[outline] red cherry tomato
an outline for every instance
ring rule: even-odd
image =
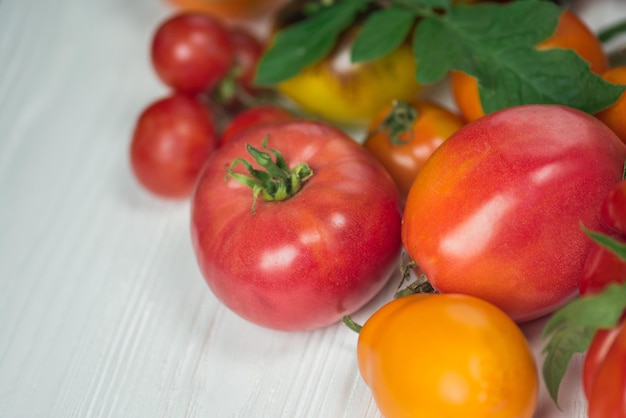
[[[238,73],[236,79],[240,86],[250,93],[255,93],[259,89],[254,85],[254,81],[257,65],[263,53],[264,49],[263,45],[259,39],[243,28],[230,28],[231,41],[235,51],[235,67]]]
[[[164,83],[176,90],[194,93],[211,90],[223,79],[231,68],[234,60],[234,51],[228,30],[217,20],[209,15],[199,14],[180,14],[169,18],[158,27],[153,39],[151,49],[151,57],[153,66],[157,74]]]
[[[626,235],[626,180],[625,180],[611,190],[609,192],[602,206],[602,212],[603,220],[612,228],[623,235]]]
[[[415,100],[410,102],[396,102],[384,109],[373,119],[368,129],[368,135],[364,145],[383,165],[395,181],[403,197],[405,198],[415,178],[433,151],[445,140],[464,125],[463,119],[459,116],[433,102],[422,100]],[[398,127],[402,132],[398,134],[393,133]]]
[[[585,263],[579,283],[579,291],[581,295],[598,293],[604,289],[609,283],[620,283],[626,281],[626,262],[619,257],[613,252],[605,247],[593,242]],[[626,239],[621,239],[617,237],[612,237],[617,241],[626,244]]]
[[[198,263],[206,281],[216,297],[238,315],[264,327],[282,330],[304,330],[326,326],[357,310],[379,292],[397,266],[400,249],[401,202],[396,187],[381,165],[365,150],[343,132],[329,125],[307,121],[286,121],[252,127],[214,152],[205,165],[192,198],[192,239]],[[232,177],[224,182],[225,168],[237,161],[233,176],[251,175],[240,159],[246,159],[256,171],[262,168],[246,150],[246,144],[265,155],[266,159],[279,160],[274,152],[280,151],[285,168],[273,169],[274,175],[262,183],[252,181],[255,192]],[[281,196],[286,200],[267,201]]]
[[[284,109],[273,106],[268,105],[264,106],[259,106],[250,108],[243,111],[235,116],[224,129],[220,142],[220,146],[229,141],[238,134],[252,126],[269,122],[280,121],[295,119],[295,116],[290,112]]]
[[[463,127],[441,145],[431,156],[416,179],[409,193],[404,213],[402,235],[406,251],[425,273],[434,288],[444,293],[464,293],[482,298],[501,308],[517,321],[527,321],[551,312],[577,294],[578,282],[592,241],[580,229],[581,222],[592,230],[607,231],[600,218],[600,207],[608,191],[621,181],[626,147],[611,130],[591,115],[559,105],[525,105],[494,112]]]
[[[626,321],[622,320],[619,325],[611,329],[602,329],[596,332],[585,358],[583,369],[583,386],[588,402],[588,418],[626,418]]]
[[[140,116],[135,127],[130,148],[130,160],[133,171],[139,182],[148,190],[162,197],[180,198],[190,196],[199,172],[210,152],[216,147],[216,135],[210,110],[193,98],[182,94],[175,95],[156,101],[147,107]]]

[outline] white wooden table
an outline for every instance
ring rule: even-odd
[[[309,333],[283,333],[266,330],[244,322],[221,305],[209,291],[196,266],[188,233],[189,203],[162,201],[146,193],[133,181],[128,162],[129,139],[139,111],[167,91],[152,73],[148,58],[148,46],[155,26],[172,11],[158,0],[0,0],[0,417],[147,417],[267,417],[356,418],[381,416],[358,372],[355,353],[357,336],[340,324]],[[542,388],[537,418],[584,418],[585,404],[579,382],[581,358],[575,358],[560,393],[563,413],[554,407]],[[626,0],[590,0],[578,2],[578,9],[594,30],[626,17]],[[393,284],[353,317],[361,322],[392,295]],[[539,334],[544,322],[540,320],[523,326],[541,363]]]

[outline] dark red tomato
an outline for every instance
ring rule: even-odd
[[[216,146],[217,140],[211,113],[205,106],[193,98],[182,94],[176,94],[152,103],[142,112],[135,127],[130,148],[130,160],[133,171],[137,179],[146,189],[162,197],[182,198],[190,195],[202,166],[211,152]]]
[[[259,39],[243,28],[238,28],[232,27],[230,31],[231,40],[235,51],[235,68],[237,72],[236,80],[243,89],[252,94],[258,90],[254,83],[255,74],[257,65],[263,53],[264,49],[263,45]]]
[[[295,119],[295,116],[290,112],[284,109],[274,106],[267,105],[249,108],[236,115],[228,124],[223,131],[220,142],[220,146],[229,141],[238,134],[252,126],[270,122],[289,120]]]
[[[626,180],[624,180],[610,191],[609,192],[602,206],[602,215],[605,222],[612,228],[623,235],[626,235]]]
[[[327,124],[308,121],[289,121],[251,127],[236,140],[228,142],[212,154],[202,172],[192,200],[192,240],[201,272],[215,296],[238,315],[261,326],[281,330],[307,330],[326,326],[357,310],[379,292],[397,266],[400,249],[401,202],[396,187],[381,165],[365,150],[343,132]],[[246,150],[246,144],[265,154],[266,158],[278,159],[274,152],[263,147],[264,138],[268,147],[281,153],[287,168],[268,181],[279,191],[293,189],[283,201],[266,201],[263,197],[265,192],[258,189],[255,202],[252,190],[232,177],[224,181],[225,169],[243,157],[258,171],[261,167]],[[232,168],[238,177],[250,174],[241,162]]]
[[[591,230],[606,231],[600,216],[600,207],[609,190],[621,181],[626,147],[616,135],[596,118],[574,109],[556,105],[528,105],[509,108],[493,113],[466,125],[444,142],[431,156],[417,177],[409,193],[404,213],[402,235],[407,253],[422,269],[435,289],[443,293],[462,293],[476,296],[495,304],[517,321],[527,321],[551,312],[576,295],[585,260],[592,242],[580,228],[581,222]]]
[[[226,76],[234,61],[234,51],[228,30],[216,19],[206,14],[178,14],[168,19],[160,25],[155,34],[152,42],[151,53],[152,64],[157,74],[163,82],[175,90],[194,93],[212,90]]]
[[[405,199],[414,180],[421,169],[434,150],[445,140],[465,124],[462,118],[443,107],[433,102],[422,100],[415,100],[410,102],[397,101],[379,112],[369,125],[367,137],[364,143],[364,147],[373,153],[390,174],[396,183],[403,197]]]
[[[626,321],[622,320],[619,325],[611,329],[601,329],[596,332],[586,355],[583,367],[583,386],[588,402],[588,418],[626,418]]]
[[[617,256],[614,252],[594,242],[587,257],[579,283],[579,290],[580,294],[592,294],[601,292],[609,283],[617,283],[626,282],[626,261]],[[626,239],[621,239],[614,236],[613,239],[626,245]]]

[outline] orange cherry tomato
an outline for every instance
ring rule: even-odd
[[[370,124],[364,145],[382,164],[393,179],[402,195],[405,198],[415,178],[430,155],[445,140],[464,125],[463,119],[447,109],[433,102],[424,100],[414,100],[409,102],[397,101],[380,111]]]
[[[456,294],[415,294],[396,299],[386,304],[369,318],[361,329],[358,341],[357,352],[360,373],[372,392],[379,409],[386,418],[410,417],[431,418],[453,417],[476,418],[531,418],[536,408],[538,391],[538,376],[535,361],[524,335],[519,328],[507,315],[490,303],[475,297]]]
[[[537,49],[546,49],[555,48],[572,49],[588,62],[592,71],[598,74],[603,73],[608,67],[608,59],[598,38],[582,20],[572,12],[565,10],[561,16],[555,32],[552,36],[538,45]],[[477,79],[462,72],[453,71],[450,78],[453,96],[462,115],[468,122],[480,118],[484,113],[480,100]]]
[[[227,20],[234,19],[248,19],[260,16],[269,10],[274,8],[274,4],[277,0],[165,0],[170,4],[179,9],[186,11],[207,13]]]
[[[611,128],[620,138],[626,144],[626,93],[623,93],[615,103],[606,109],[600,112],[596,115],[599,119]],[[619,66],[602,73],[602,77],[609,82],[616,84],[626,84],[626,66]]]

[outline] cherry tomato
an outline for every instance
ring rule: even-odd
[[[597,331],[586,355],[583,367],[583,386],[588,402],[588,418],[626,418],[626,359],[626,321],[622,320],[619,325],[611,329],[602,329]]]
[[[431,418],[454,417],[479,418],[531,418],[536,408],[538,392],[538,374],[533,356],[525,337],[516,324],[502,311],[485,301],[466,295],[438,294],[415,294],[390,301],[371,316],[361,328],[357,350],[360,373],[370,388],[381,412],[386,418],[409,417]]]
[[[458,115],[433,102],[424,100],[414,100],[410,102],[395,102],[379,112],[369,125],[364,147],[373,153],[391,175],[405,199],[415,178],[427,159],[440,144],[465,124]]]
[[[590,63],[591,70],[599,74],[603,73],[608,67],[608,59],[598,38],[580,18],[572,12],[565,10],[561,16],[555,32],[551,37],[538,45],[538,49],[562,48],[567,49],[572,49],[576,52],[585,60]],[[460,112],[467,121],[473,121],[484,115],[478,91],[478,84],[475,78],[461,72],[453,71],[450,78],[453,95]]]
[[[501,308],[516,321],[527,321],[551,312],[576,294],[584,263],[592,241],[580,229],[581,222],[592,230],[607,231],[600,217],[600,207],[609,190],[621,181],[626,147],[612,131],[591,115],[559,105],[526,105],[500,110],[466,125],[450,137],[432,154],[413,184],[405,206],[402,231],[403,243],[408,254],[423,270],[434,288],[444,293],[464,293],[483,298]]]
[[[620,283],[626,281],[626,261],[623,260],[610,250],[594,242],[591,244],[591,248],[587,257],[579,283],[579,291],[581,295],[598,293],[604,289],[609,283]],[[626,238],[621,238],[613,236],[616,241],[626,244]]]
[[[288,120],[296,119],[291,112],[281,108],[269,105],[257,106],[245,110],[236,115],[225,127],[220,140],[220,146],[228,142],[234,137],[242,131],[252,126],[269,122]]]
[[[157,29],[153,38],[151,49],[151,57],[153,66],[160,79],[166,84],[175,90],[193,93],[209,91],[215,87],[226,75],[232,67],[234,60],[234,51],[228,30],[216,19],[208,15],[188,13],[172,16],[161,24]]]
[[[326,326],[361,307],[381,289],[397,266],[400,249],[400,228],[401,208],[400,197],[393,182],[382,166],[362,147],[340,130],[326,124],[307,121],[289,121],[253,126],[211,154],[201,175],[192,200],[192,232],[193,244],[201,272],[216,297],[238,315],[261,326],[282,330],[304,330]],[[258,174],[262,166],[252,153],[274,174]],[[264,181],[243,177],[257,173]],[[231,167],[229,178],[226,182],[224,167]],[[249,161],[251,172],[241,160]]]
[[[135,127],[130,148],[130,160],[133,171],[138,181],[148,190],[160,196],[175,198],[189,197],[202,166],[210,153],[216,146],[217,140],[212,115],[205,106],[193,98],[182,94],[175,94],[150,104],[140,115]]]
[[[254,79],[257,65],[263,52],[264,47],[259,39],[248,31],[242,28],[230,28],[230,34],[232,43],[235,50],[235,65],[237,73],[236,81],[250,94],[254,94],[258,89],[254,84]]]
[[[177,8],[186,11],[207,13],[223,19],[232,20],[251,20],[269,13],[275,6],[276,0],[166,0],[171,4]]]
[[[623,181],[610,190],[603,203],[601,209],[602,216],[605,223],[617,232],[626,235],[626,180]]]
[[[611,128],[621,139],[626,144],[626,93],[623,93],[617,101],[608,108],[598,113],[596,116]],[[612,68],[602,73],[602,76],[605,80],[615,84],[626,84],[626,66],[621,66]]]

